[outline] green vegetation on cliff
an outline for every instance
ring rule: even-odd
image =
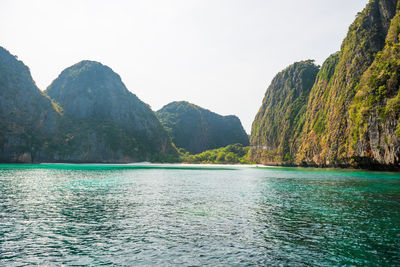
[[[174,102],[165,106],[156,114],[125,87],[120,77],[108,67],[94,61],[83,61],[64,70],[43,94],[32,80],[29,69],[6,50],[0,47],[0,162],[28,162],[37,161],[60,162],[88,162],[181,161],[193,163],[247,163],[251,161],[274,164],[400,168],[400,3],[396,0],[370,0],[365,9],[358,14],[342,44],[340,51],[330,56],[320,68],[310,60],[295,63],[276,75],[267,90],[261,106],[253,122],[250,142],[238,118],[234,116],[222,116],[187,102]]]
[[[169,161],[179,161],[178,154],[169,137],[152,110],[126,89],[119,76],[109,68],[97,62],[83,61],[63,71],[44,93],[39,90],[32,79],[29,69],[20,61],[6,50],[0,47],[0,162],[102,162]]]
[[[298,97],[303,106],[298,115],[301,123],[296,123],[293,131],[287,131],[287,126],[291,123],[283,123],[285,116],[283,112],[287,110],[288,103],[294,103],[298,100],[293,98],[274,105],[274,99],[282,95],[287,96],[285,86],[276,86],[275,79],[271,85],[276,91],[268,89],[260,111],[255,120],[251,138],[251,157],[260,162],[288,163],[327,166],[355,166],[368,167],[375,166],[398,167],[400,154],[399,138],[400,132],[398,125],[400,108],[399,83],[399,36],[400,30],[398,0],[371,0],[363,11],[358,14],[342,44],[340,52],[332,55],[324,62],[307,97],[308,101],[304,106],[304,97]],[[279,73],[276,79],[282,79],[281,84],[292,83],[294,75],[283,76]],[[299,90],[300,85],[294,85],[292,90]],[[289,142],[285,151],[283,142]],[[278,142],[280,136],[284,141]]]
[[[328,102],[329,92],[327,89],[332,84],[332,78],[339,60],[339,53],[335,53],[326,59],[317,75],[315,82],[310,92],[305,115],[305,124],[299,136],[300,138],[299,142],[300,144],[298,153],[296,157],[302,160],[309,157],[315,159],[315,154],[317,157],[322,154],[322,148],[326,146],[326,142],[322,137],[327,133],[329,118],[327,115],[328,111],[328,106],[325,104]]]
[[[399,40],[400,28],[400,7],[398,7],[396,16],[393,19],[387,35],[384,49],[377,53],[374,61],[367,71],[362,76],[360,82],[357,86],[358,91],[352,103],[350,111],[351,131],[351,141],[350,152],[359,154],[364,157],[372,153],[378,162],[386,162],[390,164],[394,164],[399,162],[399,156],[394,148],[399,147],[400,129],[399,116],[400,118],[400,44]]]
[[[297,143],[299,135],[305,122],[305,114],[310,91],[315,81],[319,68],[310,60],[296,63],[288,67],[277,75],[272,81],[266,92],[262,105],[256,116],[252,126],[250,159],[259,161],[264,163],[285,162],[292,162],[297,151]]]
[[[157,112],[157,115],[164,126],[171,136],[173,142],[178,148],[182,148],[193,154],[202,152],[206,150],[222,147],[232,144],[239,143],[245,146],[249,145],[248,137],[242,126],[240,120],[235,116],[222,116],[185,101],[169,103]]]
[[[311,92],[307,110],[307,119],[308,125],[304,129],[300,153],[298,154],[297,161],[309,164],[336,166],[349,165],[364,165],[377,160],[377,155],[372,154],[366,146],[357,151],[351,149],[357,141],[351,139],[350,107],[356,94],[360,89],[360,81],[385,45],[385,41],[392,19],[395,15],[396,11],[397,0],[371,0],[363,11],[359,13],[355,21],[350,27],[337,58],[334,63],[327,60],[326,65],[334,66],[334,73],[325,82],[318,79]],[[389,162],[380,162],[385,165]]]
[[[389,0],[372,0],[363,11],[359,14],[354,22],[350,27],[347,36],[343,42],[339,55],[338,62],[331,80],[325,90],[326,100],[320,108],[325,113],[325,117],[328,118],[325,131],[319,137],[309,139],[306,141],[315,140],[320,143],[313,143],[310,145],[318,148],[314,152],[309,153],[309,158],[301,159],[308,161],[313,160],[320,164],[346,164],[353,155],[348,153],[349,138],[350,134],[349,129],[349,107],[358,89],[358,85],[361,77],[372,63],[376,54],[382,50],[390,23],[395,13],[397,1]],[[305,135],[312,135],[314,134],[306,131]],[[311,102],[309,108],[316,104]]]
[[[64,70],[45,92],[63,108],[63,119],[58,128],[56,149],[57,153],[56,160],[61,161],[88,162],[126,162],[150,160],[157,158],[163,158],[158,154],[177,154],[175,149],[172,145],[169,137],[152,110],[127,89],[119,76],[108,67],[94,61],[83,61]]]
[[[53,102],[37,88],[31,76],[29,68],[11,54],[5,48],[0,47],[0,162],[30,162],[34,160],[48,160],[52,155],[47,155],[45,151],[54,134],[56,122],[59,116],[59,110]]]

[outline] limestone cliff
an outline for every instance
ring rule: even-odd
[[[304,123],[304,117],[307,105],[309,94],[317,75],[319,68],[310,60],[308,61],[298,62],[290,66],[275,76],[267,90],[260,109],[258,112],[252,125],[250,160],[255,160],[264,163],[292,163],[297,152],[299,136]]]
[[[94,61],[82,61],[64,70],[52,83],[45,92],[63,108],[63,119],[58,128],[57,136],[58,140],[57,151],[54,160],[59,161],[88,162],[128,162],[148,160],[156,160],[164,154],[176,154],[169,137],[152,110],[127,89],[121,80],[120,76],[110,68]]]
[[[22,162],[27,163],[35,161],[46,161],[51,159],[51,140],[56,130],[56,123],[59,117],[59,108],[44,94],[37,87],[32,78],[28,67],[5,49],[0,46],[0,162]]]
[[[385,46],[382,51],[378,52],[372,64],[362,76],[360,82],[357,87],[357,93],[350,107],[350,131],[351,135],[349,141],[348,154],[365,164],[399,166],[400,162],[400,125],[399,121],[400,115],[400,43],[399,39],[400,29],[400,4],[399,4],[396,15],[391,22],[390,28],[386,37]]]
[[[206,150],[222,147],[232,144],[239,143],[245,146],[249,145],[248,137],[242,126],[240,120],[235,116],[222,116],[185,101],[169,103],[156,113],[164,126],[170,134],[174,143],[177,147],[182,148],[194,154],[202,152]]]
[[[371,168],[399,168],[399,160],[400,152],[399,143],[400,129],[398,129],[399,119],[399,66],[399,9],[397,0],[371,0],[363,11],[359,13],[351,26],[339,52],[329,57],[322,66],[312,87],[307,97],[308,101],[304,107],[304,123],[288,136],[286,140],[296,145],[289,150],[290,164],[301,165],[324,166],[349,166]],[[280,125],[278,130],[268,126],[264,118],[269,118],[278,107],[266,111],[263,117],[258,114],[253,125],[251,140],[254,159],[261,162],[265,162],[265,155],[275,155],[276,146],[268,147],[271,142],[267,137],[275,132],[285,131],[284,125]],[[284,154],[278,153],[279,157],[275,157],[274,164],[288,164],[287,160],[279,158]],[[255,148],[259,149],[262,142],[269,144],[255,154]],[[273,97],[267,93],[263,105],[269,102]],[[274,92],[276,96],[285,92],[283,88]],[[264,125],[263,134],[259,132],[257,125]],[[279,121],[283,120],[285,115],[282,113],[277,117]],[[293,90],[298,90],[299,85],[292,85]],[[294,103],[298,99],[288,99],[289,103]],[[288,77],[287,81],[293,79],[293,75]]]
[[[359,88],[360,79],[372,64],[378,52],[384,48],[386,38],[392,19],[396,12],[397,0],[371,0],[365,9],[359,14],[354,22],[350,27],[347,36],[343,42],[339,53],[334,63],[329,61],[325,64],[335,64],[334,70],[326,84],[322,82],[316,83],[311,92],[307,115],[308,126],[303,133],[304,139],[302,146],[304,154],[299,154],[298,161],[325,166],[346,166],[357,159],[351,159],[354,155],[349,152],[350,120],[349,108]]]

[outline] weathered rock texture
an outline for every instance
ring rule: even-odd
[[[276,76],[267,90],[261,108],[257,114],[252,126],[250,158],[253,160],[260,160],[264,163],[287,162],[292,162],[297,153],[298,147],[299,136],[304,123],[304,117],[310,91],[315,81],[319,68],[311,61],[302,61],[294,64],[290,66]]]
[[[357,157],[367,164],[381,164],[398,167],[400,162],[400,126],[399,122],[400,112],[400,97],[399,93],[400,81],[400,44],[399,40],[400,28],[400,3],[395,16],[392,20],[385,41],[385,47],[376,54],[373,62],[361,78],[357,88],[357,93],[350,107],[350,119],[349,128],[351,134],[347,151],[348,155]]]
[[[64,70],[59,76],[47,89],[46,93],[63,108],[63,119],[58,130],[58,149],[54,160],[59,161],[88,162],[129,162],[155,159],[164,154],[176,154],[169,137],[152,110],[127,89],[121,80],[120,76],[107,67],[97,62],[89,61],[83,61]]]
[[[51,139],[56,130],[56,122],[59,116],[56,105],[44,94],[37,88],[31,76],[29,69],[24,64],[2,47],[0,47],[0,162],[28,162],[46,160],[51,159]]]
[[[287,163],[278,158],[273,163],[280,164],[285,163],[322,166],[341,166],[399,168],[399,142],[400,130],[397,131],[399,112],[398,104],[399,80],[399,17],[398,0],[371,0],[365,9],[357,15],[355,22],[350,26],[348,35],[343,42],[340,52],[329,57],[323,65],[309,94],[305,109],[304,125],[287,138],[298,145],[295,150],[290,151],[291,158],[287,158]],[[267,148],[271,143],[257,132],[257,125],[262,124],[262,119],[258,113],[253,126],[252,139],[252,154],[257,161],[267,162],[265,155],[269,153],[270,149],[265,149],[261,153],[259,144],[265,142]],[[282,94],[280,90],[275,90],[276,95]],[[265,128],[266,133],[274,129]],[[263,103],[270,101],[266,98]]]
[[[157,112],[157,115],[166,129],[170,134],[175,145],[180,148],[183,148],[191,153],[197,154],[206,150],[222,147],[232,144],[240,143],[245,146],[249,145],[248,137],[242,126],[240,120],[235,116],[222,116],[185,101],[169,103]]]
[[[38,89],[32,79],[29,69],[20,61],[6,50],[0,47],[0,162],[20,162],[24,163],[39,162],[132,162],[145,160],[160,161],[169,161],[177,158],[177,151],[173,146],[170,138],[152,110],[126,89],[119,76],[109,68],[97,62],[83,61],[63,71],[60,75],[49,87],[45,93]]]

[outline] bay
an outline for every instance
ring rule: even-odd
[[[0,266],[113,265],[126,266],[153,265],[239,265],[330,266],[334,265],[365,266],[400,266],[400,173],[352,170],[234,166],[171,165],[152,164],[134,165],[79,165],[57,164],[20,165],[4,164],[0,166]]]

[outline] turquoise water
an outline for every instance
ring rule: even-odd
[[[390,173],[292,168],[216,167],[161,165],[44,165],[0,165],[0,266],[43,265],[47,266],[70,265],[93,265],[110,264],[130,266],[147,265],[269,265],[297,266],[310,265],[318,266],[345,265],[368,266],[400,266],[400,173]]]

